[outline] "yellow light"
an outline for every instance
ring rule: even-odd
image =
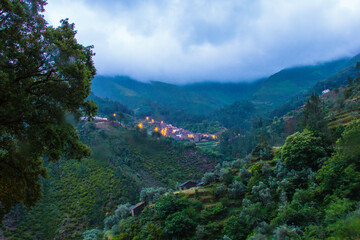
[[[211,136],[213,137],[211,138],[216,139],[216,136],[214,135]]]
[[[116,117],[116,113],[114,113],[113,116]]]
[[[164,123],[164,121],[161,121],[161,123]]]
[[[158,127],[155,127],[154,131],[157,132],[158,132]]]
[[[167,134],[167,128],[165,128],[161,130],[161,134],[164,136],[168,135]]]
[[[151,122],[154,123],[154,119],[152,119]]]
[[[139,123],[138,126],[140,129],[144,126],[143,125],[142,123]]]
[[[193,138],[195,136],[192,134],[188,134],[189,139],[190,138]]]
[[[146,120],[149,120],[149,117],[146,117]]]

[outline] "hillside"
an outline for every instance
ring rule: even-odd
[[[360,79],[357,80],[336,92],[319,97],[313,96],[301,111],[296,112],[299,123],[305,120],[306,128],[300,126],[299,132],[289,136],[281,147],[273,147],[261,141],[251,154],[244,158],[224,162],[216,166],[214,170],[205,174],[202,180],[205,185],[184,190],[168,192],[160,198],[145,197],[140,199],[148,204],[140,215],[133,216],[114,214],[105,219],[107,225],[103,231],[94,229],[84,232],[84,237],[91,236],[108,239],[260,239],[356,239],[360,237],[359,193],[360,185],[359,173],[360,166],[358,160],[360,156]],[[120,205],[118,209],[126,209],[126,205]]]
[[[218,160],[200,153],[194,145],[177,142],[168,139],[149,136],[145,131],[139,131],[135,129],[129,129],[110,124],[80,123],[78,127],[82,141],[92,148],[93,154],[91,158],[84,159],[80,162],[74,160],[62,161],[55,163],[48,162],[44,164],[48,170],[49,179],[42,179],[43,187],[43,197],[29,213],[24,207],[18,206],[4,221],[0,233],[0,239],[81,239],[81,233],[89,228],[103,226],[103,220],[115,206],[123,202],[135,202],[139,197],[139,191],[144,187],[154,186],[173,187],[178,183],[191,178],[200,179],[203,173],[213,168]]]
[[[253,94],[253,100],[263,101],[271,103],[275,106],[282,104],[287,101],[292,97],[306,92],[310,88],[314,86],[318,82],[326,79],[340,71],[349,66],[349,59],[340,59],[340,60],[311,66],[297,67],[283,70],[271,76],[267,79],[260,83],[260,89]]]
[[[302,92],[314,86],[318,81],[326,79],[342,69],[348,63],[349,59],[341,59],[339,60],[320,64],[312,66],[298,67],[283,70],[267,78],[250,83],[212,83],[208,82],[185,85],[177,85],[154,81],[147,83],[137,81],[128,77],[116,77],[96,76],[93,82],[92,89],[95,94],[101,97],[107,97],[113,100],[119,101],[134,110],[140,113],[152,108],[152,104],[164,105],[169,107],[174,110],[182,110],[188,113],[199,115],[200,114],[208,114],[225,106],[240,100],[253,100],[259,102],[263,102],[269,105],[277,106]]]
[[[272,110],[270,114],[271,117],[277,116],[281,116],[292,110],[296,109],[305,103],[306,99],[312,94],[320,94],[324,89],[328,89],[333,90],[345,86],[348,82],[349,78],[354,79],[358,77],[360,72],[359,61],[360,63],[360,54],[348,60],[341,70],[335,73],[326,79],[318,82],[313,86],[304,92],[299,94],[288,101],[284,103]]]

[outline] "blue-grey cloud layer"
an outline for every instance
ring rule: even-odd
[[[95,45],[96,56],[95,61],[99,74],[110,75],[127,75],[142,80],[158,80],[181,83],[207,80],[226,81],[240,81],[249,80],[268,75],[285,67],[308,64],[354,55],[360,52],[360,1],[356,0],[234,0],[150,0],[146,1],[134,0],[105,1],[99,0],[49,0],[46,17],[51,24],[56,25],[60,19],[68,17],[70,21],[75,22],[80,42]]]

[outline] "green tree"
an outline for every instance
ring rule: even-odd
[[[44,159],[55,161],[62,157],[79,159],[90,154],[90,149],[80,142],[75,128],[67,120],[67,116],[73,115],[77,120],[81,116],[93,117],[96,111],[95,103],[86,99],[90,93],[91,80],[96,72],[92,59],[92,46],[85,47],[78,43],[75,37],[74,25],[65,20],[61,20],[61,26],[55,28],[48,26],[42,14],[46,2],[42,0],[1,0],[0,5],[0,99],[1,103],[0,110],[0,220],[16,203],[22,203],[28,207],[33,205],[41,196],[40,176],[46,177],[46,172],[42,164]]]
[[[329,132],[328,128],[327,121],[325,118],[326,115],[325,112],[324,104],[323,103],[318,95],[312,95],[308,100],[305,105],[300,122],[300,127],[303,129],[307,127],[317,135],[322,136],[328,136]]]
[[[190,210],[185,210],[183,211],[175,212],[175,213],[168,216],[165,221],[165,225],[164,230],[165,234],[167,234],[170,239],[183,239],[187,236],[191,236],[194,232],[197,225],[195,220],[191,218],[191,214],[189,217],[188,211]]]
[[[301,170],[304,168],[310,168],[313,170],[317,170],[321,159],[326,156],[326,152],[323,146],[323,142],[321,138],[314,135],[313,131],[306,129],[302,132],[297,132],[287,138],[281,152],[281,157],[284,162],[285,166],[289,169]]]
[[[360,121],[358,120],[347,125],[341,137],[337,142],[335,147],[336,153],[326,162],[319,172],[318,179],[321,181],[320,186],[321,191],[325,193],[330,193],[335,192],[339,196],[346,197],[353,199],[360,200],[360,165],[359,161],[360,157]]]

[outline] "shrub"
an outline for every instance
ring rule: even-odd
[[[217,186],[215,191],[214,194],[215,197],[218,198],[224,197],[227,191],[226,186],[222,184]]]
[[[246,191],[246,187],[242,182],[238,181],[234,181],[230,186],[230,188],[228,190],[229,198],[232,199],[239,199],[245,195]]]
[[[242,181],[242,182],[246,182],[247,183],[251,176],[251,174],[249,170],[243,167],[243,169],[242,167],[239,171],[239,175]]]
[[[96,240],[98,239],[98,235],[102,232],[100,230],[96,229],[90,229],[92,230],[88,230],[84,232],[83,232],[82,236],[83,234],[83,240]]]
[[[205,172],[203,179],[202,177],[202,181],[205,183],[203,184],[209,184],[215,182],[216,178],[215,174],[210,172],[206,173]]]
[[[161,196],[165,193],[169,192],[172,190],[162,187],[150,187],[148,188],[143,188],[140,193],[140,201],[143,201],[149,204],[154,203],[160,200]]]
[[[293,226],[282,225],[282,226],[276,228],[274,231],[273,239],[282,240],[300,239],[299,233],[300,231],[297,227]]]
[[[183,211],[179,212],[174,212],[176,213],[170,215],[166,218],[165,223],[164,231],[170,238],[174,239],[179,238],[181,239],[187,236],[192,235],[195,229],[197,224],[194,220],[190,218],[186,211]]]
[[[129,210],[130,204],[128,203],[120,205],[119,205],[115,211],[115,216],[119,219],[125,218],[125,217],[129,216]]]

